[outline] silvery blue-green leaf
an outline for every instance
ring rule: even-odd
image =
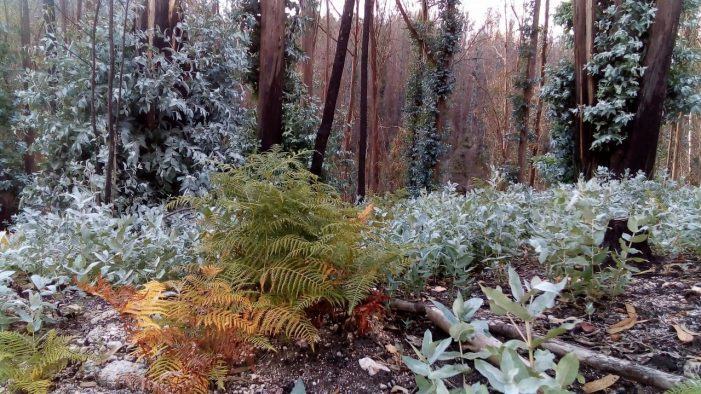
[[[452,343],[452,338],[446,338],[438,343],[435,347],[435,348],[431,353],[430,357],[428,359],[428,364],[432,364],[436,361],[438,360],[438,359]]]
[[[496,368],[487,362],[483,360],[475,360],[475,369],[484,377],[488,380],[492,388],[503,393],[505,389],[506,380],[501,370]]]
[[[15,271],[0,271],[0,282],[1,282],[10,278],[14,275]]]
[[[463,303],[463,310],[462,314],[456,316],[461,320],[464,321],[470,321],[477,311],[480,309],[484,302],[482,298],[471,298],[471,299]]]
[[[471,324],[463,322],[459,322],[459,323],[452,325],[449,330],[451,337],[455,340],[459,342],[465,342],[471,340],[475,333],[475,328]]]
[[[455,324],[459,321],[457,317],[453,314],[451,310],[449,309],[444,305],[436,301],[432,301],[432,302],[437,309],[442,313],[451,324]]]
[[[466,365],[464,366],[461,364],[457,364],[453,365],[452,364],[448,365],[445,365],[438,369],[429,373],[428,378],[433,380],[434,379],[447,379],[462,373],[468,372],[470,369]]]
[[[514,315],[524,321],[532,321],[533,317],[529,313],[524,307],[510,300],[502,293],[500,288],[492,289],[482,286],[481,286],[483,293],[486,295],[490,302],[490,307],[495,314],[502,315],[508,312]]]
[[[434,380],[434,381],[436,385],[436,394],[450,394],[448,389],[445,384],[442,380]]]
[[[424,333],[424,334],[421,347],[421,353],[426,356],[430,355],[432,351],[433,347],[432,346],[433,344],[432,333],[431,331],[427,329]]]
[[[428,376],[432,370],[429,365],[420,361],[406,356],[402,356],[402,360],[407,366],[411,371],[418,375],[424,376]]]
[[[512,266],[508,266],[508,278],[510,288],[515,301],[519,302],[523,299],[524,293],[523,286],[520,278],[518,274]]]
[[[556,372],[556,376],[555,378],[558,384],[562,387],[567,387],[573,383],[577,377],[579,368],[579,360],[574,353],[568,353],[559,361],[555,370]]]
[[[306,388],[302,379],[301,378],[296,380],[293,388],[290,394],[306,394]]]
[[[545,309],[552,308],[555,303],[555,299],[559,293],[550,292],[546,292],[536,297],[527,307],[528,313],[532,316],[539,316]]]
[[[537,394],[538,390],[543,384],[542,379],[534,377],[530,377],[519,381],[517,385],[518,387],[518,392],[521,394]]]
[[[505,348],[502,352],[502,356],[500,364],[500,368],[502,372],[506,375],[513,376],[514,381],[518,381],[524,379],[530,376],[527,365],[525,365],[521,358],[515,350],[509,348]]]
[[[556,365],[554,362],[555,356],[552,352],[545,350],[541,349],[537,349],[534,353],[535,363],[535,369],[540,372],[544,372],[551,369],[554,369]]]
[[[41,290],[46,287],[46,282],[44,278],[38,275],[34,274],[30,278],[36,289]]]

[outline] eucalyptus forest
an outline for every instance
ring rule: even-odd
[[[701,0],[1,0],[0,5],[0,393],[120,393],[320,393],[481,394],[634,393],[701,394]]]

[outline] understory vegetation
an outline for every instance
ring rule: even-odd
[[[474,2],[455,0],[97,0],[6,0],[0,20],[0,391],[14,394],[113,390],[156,393],[263,392],[306,393],[374,392],[436,394],[554,394],[576,392],[668,390],[670,394],[699,394],[701,302],[701,1],[505,1],[476,20],[470,12]],[[551,11],[560,30],[550,31]]]

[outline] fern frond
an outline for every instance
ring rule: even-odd
[[[697,377],[693,379],[689,379],[686,381],[677,385],[665,392],[665,394],[701,394],[701,377]]]

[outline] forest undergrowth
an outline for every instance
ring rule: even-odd
[[[70,209],[53,212],[24,211],[0,241],[0,323],[8,340],[18,343],[1,354],[1,375],[10,387],[37,387],[29,392],[47,391],[46,372],[81,360],[80,355],[61,350],[47,350],[41,341],[55,341],[53,328],[69,317],[62,299],[76,288],[107,301],[121,314],[135,352],[149,364],[145,375],[132,378],[131,384],[155,392],[206,392],[211,387],[225,387],[226,378],[235,366],[254,365],[258,354],[277,351],[281,341],[301,341],[313,352],[324,352],[318,330],[341,315],[347,315],[346,331],[368,335],[368,320],[387,318],[391,298],[424,299],[438,283],[445,283],[458,298],[450,308],[435,304],[450,321],[450,338],[434,342],[429,330],[415,355],[406,352],[403,363],[415,374],[419,392],[447,392],[456,376],[468,376],[473,367],[482,377],[461,388],[459,392],[485,392],[485,383],[499,392],[563,392],[578,379],[580,385],[585,383],[574,354],[557,361],[532,331],[548,310],[562,303],[574,314],[586,318],[566,321],[544,334],[546,340],[580,327],[596,308],[625,299],[631,281],[644,281],[645,273],[672,261],[684,261],[690,272],[697,272],[701,241],[701,191],[666,180],[648,180],[641,176],[617,179],[603,173],[591,180],[539,190],[509,184],[498,176],[463,195],[450,184],[444,190],[408,199],[395,194],[358,206],[343,202],[331,187],[318,182],[297,157],[275,152],[251,157],[244,166],[229,167],[213,177],[213,191],[204,197],[182,197],[165,206],[116,219],[78,188],[65,198],[72,201]],[[525,325],[523,338],[471,353],[462,348],[478,335],[490,335],[487,320],[473,320],[485,300],[494,316],[506,315],[518,330]],[[627,227],[616,247],[603,246],[610,221],[627,217]],[[462,292],[476,293],[474,284],[501,277],[511,290],[507,297],[499,287],[481,287],[482,296],[463,301]],[[679,328],[697,345],[698,322]],[[649,242],[656,260],[647,262],[638,246]],[[16,371],[31,368],[33,382],[18,380]],[[531,267],[525,273],[536,276],[523,281],[512,267]],[[36,357],[54,361],[34,365]]]

